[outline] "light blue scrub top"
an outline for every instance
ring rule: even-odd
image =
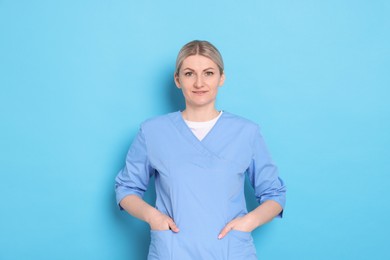
[[[223,113],[214,126],[202,141],[199,141],[186,124],[182,117],[181,112],[177,111],[145,121],[130,148],[126,158],[126,164],[116,177],[116,196],[118,204],[126,196],[133,194],[142,198],[151,176],[155,175],[156,201],[156,208],[173,219],[181,231],[176,234],[170,230],[162,231],[151,230],[151,241],[148,258],[150,260],[251,260],[257,260],[256,252],[251,233],[233,230],[229,232],[225,238],[219,240],[217,236],[226,224],[235,218],[247,214],[244,192],[244,181],[247,174],[259,203],[269,200],[274,200],[284,208],[286,189],[271,159],[257,125],[248,120],[227,112]]]

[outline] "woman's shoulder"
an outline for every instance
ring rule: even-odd
[[[225,111],[223,113],[225,121],[228,124],[235,125],[239,127],[258,128],[259,126],[257,123],[245,117],[238,115]]]
[[[149,118],[145,120],[141,123],[141,128],[151,128],[158,127],[160,128],[170,122],[174,118],[178,118],[180,115],[180,111],[175,111],[177,112],[173,112],[165,114],[152,117]]]

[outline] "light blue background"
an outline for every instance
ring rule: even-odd
[[[141,122],[147,118],[182,108],[181,94],[174,86],[172,79],[176,55],[183,44],[194,39],[207,39],[219,48],[225,59],[227,81],[220,91],[218,108],[253,119],[260,124],[270,150],[288,187],[287,206],[284,219],[275,221],[253,232],[260,259],[390,259],[389,246],[390,116],[390,6],[389,1],[202,1],[22,1],[0,0],[0,175],[0,259],[145,259],[150,238],[147,225],[117,210],[114,198],[114,177],[123,165],[127,150]],[[151,189],[146,197],[150,203],[154,195]],[[249,199],[249,207],[254,207],[254,199]]]

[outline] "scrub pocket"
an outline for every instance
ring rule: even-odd
[[[236,230],[232,230],[228,232],[229,240],[229,247],[228,252],[229,260],[258,260],[255,247],[253,243],[253,239],[251,235],[251,232],[245,232]]]
[[[171,260],[172,252],[172,235],[173,235],[171,230],[165,230],[161,231],[157,230],[151,230],[150,232],[151,236],[151,240],[149,248],[148,260]]]

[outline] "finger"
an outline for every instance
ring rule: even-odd
[[[227,234],[232,228],[231,226],[225,226],[222,230],[218,236],[218,239],[220,239],[224,238]]]
[[[171,220],[168,222],[169,228],[170,229],[175,232],[176,232],[176,233],[180,231],[176,224],[172,221],[174,220]]]

